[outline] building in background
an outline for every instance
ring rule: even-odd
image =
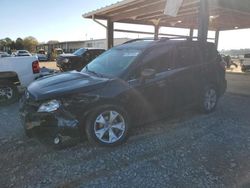
[[[80,41],[69,41],[56,43],[50,44],[41,44],[36,46],[36,50],[44,49],[44,50],[49,53],[53,50],[51,49],[60,48],[66,53],[71,53],[80,48],[99,48],[106,49],[107,45],[107,40],[105,39],[92,39],[94,40]],[[114,39],[114,45],[119,45],[131,39],[128,38],[118,38]]]

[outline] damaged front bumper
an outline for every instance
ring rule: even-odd
[[[35,103],[30,102],[24,102],[20,101],[20,117],[27,136],[31,137],[35,134],[43,135],[48,136],[55,138],[62,137],[66,136],[73,137],[79,136],[79,122],[74,115],[73,115],[69,112],[62,106],[55,111],[51,112],[37,112],[40,105]]]

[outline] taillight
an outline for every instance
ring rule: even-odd
[[[39,61],[34,61],[32,64],[32,69],[34,74],[39,73],[40,73],[40,70]]]

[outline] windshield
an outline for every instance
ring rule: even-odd
[[[87,50],[83,48],[81,48],[77,50],[72,54],[79,56],[80,56]]]
[[[99,74],[111,76],[117,76],[125,70],[134,60],[140,53],[141,51],[137,49],[111,49],[95,59],[84,68],[83,71],[94,72],[97,74]]]
[[[39,53],[37,54],[45,54],[45,51],[41,50],[37,52]]]

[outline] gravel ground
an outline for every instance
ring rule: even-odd
[[[40,142],[36,139],[29,139],[25,137],[18,116],[18,104],[7,107],[0,107],[0,153],[0,187],[85,187],[214,187],[250,187],[250,118],[249,114],[250,108],[250,98],[244,95],[233,94],[230,92],[225,95],[220,102],[217,111],[207,116],[194,111],[180,113],[173,117],[133,129],[131,136],[127,143],[115,148],[95,148],[86,141],[62,150],[56,150]]]

